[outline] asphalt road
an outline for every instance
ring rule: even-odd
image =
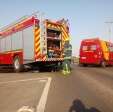
[[[64,76],[59,72],[49,72],[35,73],[30,71],[23,73],[0,73],[0,112],[18,112],[18,110],[22,107],[28,106],[28,107],[33,109],[33,112],[38,112],[36,107],[43,106],[40,108],[44,108],[39,112],[113,112],[113,67],[102,68],[100,67],[80,67],[76,65],[73,65],[73,67],[72,74],[68,76]],[[49,87],[48,85],[48,78],[52,79]],[[47,90],[45,88],[48,86],[48,93],[47,95]],[[45,95],[44,93],[44,88],[46,91]],[[21,111],[24,112],[30,112],[28,111]],[[45,105],[44,107],[44,103],[45,101]],[[46,101],[43,100],[46,99]]]

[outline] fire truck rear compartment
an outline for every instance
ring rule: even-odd
[[[61,31],[51,29],[47,29],[47,52],[48,58],[60,58],[61,56]]]

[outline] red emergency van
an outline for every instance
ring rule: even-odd
[[[107,65],[113,65],[113,43],[108,42],[103,40],[101,40],[98,38],[93,38],[91,39],[86,39],[82,40],[80,48],[80,52],[79,56],[80,56],[79,60],[79,64],[85,66],[92,64],[99,65],[103,66],[104,67]]]

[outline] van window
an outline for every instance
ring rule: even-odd
[[[95,51],[97,48],[97,46],[95,45],[91,45],[90,48],[91,51]]]
[[[88,50],[88,46],[83,46],[82,49],[83,51],[87,51]]]
[[[97,45],[89,45],[87,46],[83,46],[82,49],[84,51],[95,51],[97,49]]]

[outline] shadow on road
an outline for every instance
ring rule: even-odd
[[[43,73],[48,72],[57,72],[59,70],[55,70],[50,67],[44,67],[46,68],[34,69],[35,68],[31,69],[25,69],[21,72],[19,73],[32,72],[34,73],[37,72]],[[15,73],[13,69],[14,68],[0,68],[0,73]]]
[[[5,68],[0,68],[0,73],[14,73],[14,70],[10,68],[7,68],[3,69]]]
[[[78,99],[74,100],[72,105],[69,110],[69,112],[102,112],[97,109],[93,107],[89,108],[86,108],[82,101]]]

